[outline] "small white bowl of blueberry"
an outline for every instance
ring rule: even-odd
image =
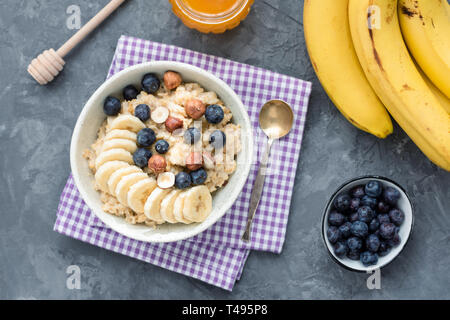
[[[413,223],[413,210],[411,202],[405,191],[401,186],[389,179],[377,176],[366,176],[354,179],[344,184],[333,194],[326,207],[322,223],[322,233],[327,249],[334,261],[348,269],[362,272],[384,267],[397,257],[407,242],[412,231]]]

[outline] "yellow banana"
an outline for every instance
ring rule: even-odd
[[[391,114],[408,135],[429,159],[446,170],[450,172],[450,116],[438,101],[421,76],[409,54],[402,37],[397,12],[397,0],[350,0],[348,9],[350,26],[354,46],[363,69],[371,85]]]
[[[449,115],[450,113],[450,99],[441,92],[431,81],[421,69],[416,65],[417,68],[421,74],[428,86],[436,97],[447,112]]]
[[[410,51],[421,68],[432,82],[450,99],[450,15],[449,6],[446,0],[399,0],[398,5],[398,11],[399,19],[403,36]]]
[[[311,62],[318,77],[328,95],[343,115],[355,126],[380,138],[384,138],[393,131],[392,123],[388,113],[368,82],[360,65],[353,47],[348,22],[348,15],[347,10],[348,0],[306,0],[304,6],[304,27],[306,42]]]

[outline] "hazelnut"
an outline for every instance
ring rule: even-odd
[[[148,164],[148,166],[151,171],[156,174],[164,172],[166,168],[166,161],[164,157],[160,155],[154,155],[149,159]]]
[[[165,126],[167,130],[167,131],[171,132],[175,131],[175,130],[183,127],[183,121],[180,119],[169,116],[166,120],[165,122]]]
[[[164,74],[163,78],[164,84],[166,88],[166,89],[171,90],[176,88],[182,83],[182,79],[180,75],[176,72],[172,71],[168,71]]]
[[[206,106],[201,100],[195,99],[190,99],[184,105],[187,115],[194,119],[197,119],[201,118],[204,114],[206,110]]]
[[[187,156],[186,161],[186,165],[187,169],[193,171],[198,169],[202,167],[203,161],[203,157],[201,152],[192,152]]]

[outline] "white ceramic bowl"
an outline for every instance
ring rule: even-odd
[[[96,216],[108,226],[119,233],[131,238],[148,242],[170,242],[185,239],[198,234],[212,225],[225,214],[235,201],[240,193],[247,179],[250,170],[253,153],[253,144],[251,124],[246,110],[240,99],[227,84],[210,73],[199,68],[183,63],[164,61],[158,61],[132,66],[116,74],[100,86],[90,98],[84,107],[77,121],[72,137],[70,153],[71,168],[76,185],[84,200]],[[209,217],[203,222],[189,225],[181,224],[162,224],[155,229],[147,226],[129,224],[122,218],[108,214],[101,209],[100,194],[93,189],[94,177],[81,153],[97,139],[97,131],[106,117],[103,111],[103,101],[109,95],[121,96],[122,89],[129,84],[133,84],[139,88],[143,75],[152,71],[161,77],[169,69],[180,73],[185,82],[196,82],[206,89],[217,93],[220,98],[233,113],[233,122],[241,126],[242,151],[237,155],[237,168],[225,186],[213,194],[213,209]]]
[[[350,180],[339,187],[332,196],[326,206],[322,222],[322,235],[327,249],[332,259],[340,265],[352,271],[365,272],[384,267],[394,260],[398,256],[405,246],[409,239],[414,224],[413,209],[410,199],[402,187],[390,179],[378,176],[365,176]],[[401,241],[399,245],[391,249],[389,253],[383,257],[379,257],[378,262],[376,265],[365,267],[360,261],[352,260],[346,257],[342,258],[337,257],[334,252],[332,243],[330,243],[326,235],[328,227],[328,218],[329,214],[332,209],[334,200],[338,194],[350,191],[354,187],[360,185],[364,185],[371,180],[376,180],[381,182],[384,187],[392,187],[398,190],[401,196],[398,202],[397,207],[406,215],[403,223],[400,227],[399,234]]]

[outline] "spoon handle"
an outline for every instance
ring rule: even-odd
[[[266,148],[262,158],[261,164],[258,171],[254,184],[251,195],[250,201],[250,205],[247,223],[245,231],[241,239],[247,242],[250,240],[250,235],[252,223],[254,217],[260,201],[264,184],[268,161],[270,153],[271,148],[274,141],[275,140],[270,138],[266,144]]]

